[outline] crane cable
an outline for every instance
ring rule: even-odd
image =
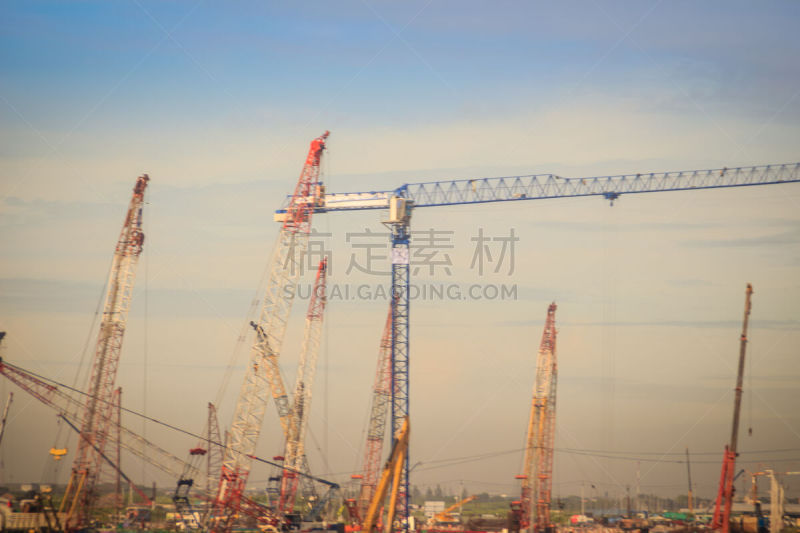
[[[112,258],[108,265],[104,283],[101,289],[95,308],[87,335],[73,379],[73,385],[77,387],[84,371],[84,367],[88,350],[92,339],[96,334],[96,329],[98,321],[104,302],[110,274],[113,267],[113,254]],[[64,431],[64,426],[60,417],[57,421],[57,428],[52,447],[54,449],[65,449],[69,447],[70,439],[72,435],[71,431]],[[43,468],[41,479],[44,483],[50,481],[55,482],[57,481],[62,461],[53,461],[52,463],[46,462]],[[77,411],[69,414],[71,414],[77,417]],[[49,464],[53,468],[48,468]]]

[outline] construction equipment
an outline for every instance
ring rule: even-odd
[[[579,178],[566,178],[550,174],[509,177],[456,180],[404,184],[392,190],[324,194],[314,198],[314,213],[373,210],[388,210],[390,216],[384,222],[390,230],[392,272],[391,293],[397,299],[393,308],[392,331],[392,384],[391,419],[392,435],[396,436],[404,419],[409,413],[409,351],[410,223],[412,210],[417,208],[589,196],[599,196],[613,203],[623,194],[682,191],[790,183],[800,181],[800,163],[718,169]],[[409,463],[407,454],[403,474],[404,478],[400,514],[408,516]],[[293,196],[287,199],[286,207],[276,210],[275,220],[284,221],[296,208],[297,203]]]
[[[144,236],[142,229],[142,210],[144,203],[144,193],[150,178],[146,174],[137,178],[129,206],[116,247],[108,281],[102,322],[99,331],[88,388],[88,398],[85,404],[81,421],[79,442],[69,482],[61,504],[61,511],[67,511],[66,528],[74,529],[89,525],[89,512],[97,497],[96,486],[103,461],[103,453],[111,421],[112,399],[120,353],[128,315],[138,259],[142,251]]]
[[[92,443],[92,446],[95,452],[99,455],[100,459],[113,468],[129,485],[139,495],[146,505],[150,505],[154,502],[140,489],[139,489],[131,479],[120,470],[119,461],[115,462],[98,448],[100,447]],[[65,416],[59,415],[79,436],[79,440],[84,438],[78,427],[74,424]],[[72,509],[66,511],[65,520],[69,518]],[[65,511],[60,510],[59,513],[64,513]]]
[[[0,443],[2,443],[2,439],[4,435],[8,414],[11,404],[13,400],[13,392],[9,392],[8,396],[3,412],[2,416],[2,420],[0,420]],[[0,341],[2,338],[0,336]]]
[[[477,496],[473,495],[454,503],[446,508],[442,511],[432,516],[428,521],[427,525],[432,526],[438,522],[453,522],[454,518],[451,512],[458,508],[459,508],[465,504],[470,502],[477,498]]]
[[[800,475],[799,471],[775,472],[771,469],[766,469],[765,472],[770,478],[771,483],[770,490],[770,532],[780,532],[784,527],[783,518],[784,514],[785,494],[785,490],[778,477],[780,475],[786,476],[789,475]]]
[[[213,499],[219,479],[219,473],[222,451],[220,440],[220,435],[215,406],[208,402],[208,418],[206,428],[206,437],[198,442],[196,446],[189,450],[189,458],[178,480],[172,499],[182,528],[191,529],[199,529],[203,523],[200,510],[194,508],[190,499],[195,483],[194,473],[201,472],[200,464],[205,462],[206,466],[205,486],[202,492],[204,500],[209,501]]]
[[[734,474],[737,451],[738,435],[742,393],[744,367],[747,342],[747,331],[751,309],[751,296],[753,292],[752,286],[748,283],[746,287],[746,294],[742,332],[740,338],[740,347],[737,378],[736,384],[731,438],[729,444],[725,446],[720,479],[713,517],[711,524],[711,529],[721,529],[723,533],[730,533],[730,517],[734,488]]]
[[[286,438],[285,457],[283,472],[278,510],[282,515],[293,511],[299,478],[294,471],[308,471],[304,444],[312,397],[312,390],[317,364],[326,300],[327,259],[323,259],[319,264],[307,311],[304,335],[298,367],[290,422]]]
[[[17,366],[0,359],[0,373],[12,382],[48,406],[56,410],[58,416],[64,420],[73,428],[79,428],[80,422],[76,414],[85,410],[85,403],[78,400],[66,393],[56,386]],[[124,426],[120,426],[120,447],[126,451],[136,456],[177,479],[185,470],[186,462],[149,441]],[[67,450],[59,449],[53,449],[49,452],[57,459],[65,454]],[[199,476],[199,470],[195,469],[189,471],[192,476]]]
[[[391,483],[390,501],[387,507],[387,516],[384,522],[384,532],[389,533],[395,530],[394,522],[398,501],[398,497],[401,493],[401,482],[403,478],[403,466],[407,458],[407,454],[410,430],[408,417],[406,417],[400,430],[394,440],[389,457],[385,464],[374,494],[364,519],[363,532],[371,533],[379,518],[379,511],[383,504],[387,492]],[[401,529],[405,529],[409,526],[405,523]]]
[[[371,402],[369,424],[367,434],[362,473],[356,478],[360,480],[360,489],[356,509],[358,518],[365,516],[377,485],[389,404],[391,400],[391,359],[392,337],[392,309],[390,305],[379,347],[378,360]]]
[[[229,445],[225,451],[218,490],[209,528],[216,533],[230,531],[238,512],[250,469],[251,461],[260,432],[270,389],[285,428],[288,423],[289,403],[280,376],[278,362],[297,283],[307,248],[312,216],[325,192],[319,178],[321,157],[328,131],[312,141],[304,166],[289,204],[279,218],[283,224],[270,262],[266,290],[259,318],[254,327],[258,333],[251,351],[251,357],[237,403],[229,433]]]
[[[553,531],[553,526],[550,515],[556,403],[557,368],[555,314],[557,307],[555,303],[551,303],[548,308],[546,320],[537,357],[537,368],[528,425],[522,474],[516,477],[521,480],[521,497],[519,507],[519,528],[541,533]]]

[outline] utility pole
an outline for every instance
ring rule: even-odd
[[[630,486],[626,486],[626,497],[627,517],[631,518],[632,514],[631,509]]]
[[[690,514],[694,515],[693,506],[693,498],[692,487],[691,474],[690,463],[689,450],[686,446],[686,459],[688,479],[688,506]]]
[[[585,484],[582,481],[581,488],[581,516],[585,515],[585,510],[584,501],[585,503],[584,490]]]

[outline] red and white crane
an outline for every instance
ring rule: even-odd
[[[375,492],[381,470],[381,452],[383,448],[391,395],[391,361],[392,339],[392,309],[390,305],[379,348],[378,360],[371,403],[369,424],[368,428],[357,508],[357,517],[364,517]]]
[[[266,291],[258,321],[254,326],[257,334],[229,432],[228,446],[225,451],[218,490],[209,527],[214,532],[229,531],[239,510],[265,413],[269,395],[271,390],[282,420],[289,415],[289,404],[280,376],[278,361],[294,297],[295,287],[300,274],[307,247],[313,212],[323,195],[323,189],[319,178],[321,158],[328,132],[312,141],[304,166],[286,210],[281,215],[282,226],[269,266]]]
[[[521,529],[530,528],[531,532],[543,533],[553,530],[550,514],[555,425],[557,370],[555,314],[557,306],[552,302],[549,307],[537,359],[537,368],[527,433],[523,469],[523,474],[518,476],[522,483],[520,503],[515,502],[515,510],[518,515]]]
[[[87,402],[77,399],[57,386],[42,379],[21,368],[0,359],[0,373],[12,382],[46,405],[54,409],[63,420],[79,431],[80,421],[77,414],[85,410]],[[176,478],[186,470],[186,462],[122,425],[119,429],[119,447],[154,466],[158,469]],[[196,468],[192,468],[187,472],[195,477],[201,472]],[[112,400],[112,404],[116,409],[117,403]],[[62,454],[53,454],[58,457]]]
[[[62,503],[62,509],[68,509],[67,528],[74,529],[88,524],[90,510],[97,497],[96,485],[103,461],[103,452],[112,417],[113,397],[120,354],[128,316],[138,260],[143,248],[142,214],[145,190],[150,177],[146,174],[137,178],[130,203],[116,247],[108,282],[102,321],[100,328],[87,391],[88,396],[82,415],[77,453],[73,463],[71,475]]]
[[[323,259],[319,264],[307,311],[303,342],[297,373],[289,427],[286,439],[284,469],[282,475],[279,509],[280,514],[292,512],[294,506],[298,482],[298,472],[308,473],[308,469],[304,444],[312,397],[312,390],[316,369],[322,332],[322,327],[326,303],[327,259]],[[314,483],[308,478],[303,478],[309,482]]]
[[[746,293],[742,332],[740,338],[740,348],[734,405],[732,431],[729,445],[725,445],[720,479],[713,517],[711,524],[711,529],[721,529],[722,533],[728,533],[730,529],[730,518],[734,489],[733,484],[735,479],[734,475],[737,452],[737,448],[743,384],[743,378],[746,349],[748,340],[747,333],[751,308],[751,296],[753,292],[752,286],[748,283],[746,287]]]

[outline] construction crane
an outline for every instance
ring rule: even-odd
[[[278,511],[282,514],[293,512],[299,477],[294,471],[308,471],[304,444],[312,397],[312,390],[316,369],[322,331],[322,327],[326,302],[327,259],[323,259],[319,264],[307,311],[304,334],[298,366],[289,429],[286,439],[284,466],[289,467],[283,469]]]
[[[392,436],[396,435],[409,411],[409,349],[410,223],[412,211],[417,208],[592,196],[602,197],[612,203],[625,194],[682,191],[791,183],[800,181],[800,163],[731,168],[577,178],[565,178],[552,174],[455,180],[404,184],[391,190],[325,194],[315,199],[313,212],[318,213],[372,210],[388,210],[389,217],[382,222],[390,228],[391,260],[391,294],[396,295],[392,323],[392,383],[391,420]],[[409,461],[406,455],[400,514],[408,516]],[[275,219],[281,222],[296,209],[293,197],[288,197],[283,208],[276,210]]]
[[[203,516],[192,504],[190,498],[196,482],[195,474],[201,471],[200,463],[205,463],[205,472],[204,489],[201,493],[203,500],[209,502],[213,500],[218,485],[222,458],[222,447],[216,408],[210,401],[207,406],[208,411],[205,435],[194,447],[189,450],[189,458],[178,480],[172,498],[177,513],[181,520],[184,527],[190,529],[199,529],[207,518],[207,514]]]
[[[69,481],[62,502],[62,509],[75,509],[67,515],[66,526],[69,530],[89,525],[89,512],[97,497],[96,485],[103,461],[102,457],[111,416],[112,402],[120,353],[128,315],[138,260],[143,248],[142,212],[144,203],[144,193],[150,178],[146,174],[137,178],[129,206],[116,247],[108,281],[103,314],[87,390],[88,396],[83,412],[80,428],[80,435]]]
[[[406,462],[410,431],[409,420],[406,416],[399,432],[394,437],[391,451],[382,471],[380,478],[364,518],[363,529],[364,533],[372,533],[373,529],[379,520],[379,511],[384,505],[384,500],[388,491],[390,494],[390,501],[387,507],[384,532],[389,533],[394,530],[394,521],[398,505],[398,499],[402,491],[401,482],[403,478],[403,466]],[[388,490],[391,483],[391,491]]]
[[[734,474],[738,440],[739,424],[741,405],[744,367],[747,343],[747,332],[751,307],[751,296],[753,292],[752,286],[748,283],[746,287],[746,292],[742,332],[740,338],[740,346],[737,377],[735,393],[732,429],[730,443],[725,446],[718,492],[711,527],[713,529],[721,529],[723,533],[730,533],[730,517],[734,488]]]
[[[364,517],[376,488],[380,471],[381,453],[383,448],[389,404],[391,400],[391,364],[392,332],[392,306],[390,305],[378,351],[378,360],[371,402],[369,424],[367,433],[362,472],[356,479],[360,479],[360,489],[356,509],[356,517]]]
[[[429,519],[427,524],[429,527],[438,522],[453,522],[453,516],[451,512],[467,503],[471,502],[478,497],[474,495],[471,495],[449,506],[442,511],[434,515]]]
[[[79,428],[80,424],[77,414],[85,410],[85,403],[66,393],[57,386],[38,377],[26,370],[0,359],[0,373],[15,384],[49,407],[53,408],[61,419],[65,420],[71,427]],[[184,472],[186,462],[137,434],[123,425],[120,429],[120,447],[126,451],[145,461],[162,471],[176,478]],[[66,451],[54,449],[50,453],[56,458],[61,458]],[[199,470],[193,469],[188,472],[195,477],[200,474]]]
[[[531,532],[549,532],[553,530],[550,514],[556,405],[557,366],[555,315],[557,307],[555,303],[551,303],[548,308],[546,320],[537,357],[537,368],[533,391],[527,432],[523,466],[523,474],[517,476],[521,481],[521,500],[512,506],[522,529],[530,528]]]
[[[9,392],[8,396],[3,412],[2,416],[2,420],[0,420],[0,443],[2,443],[2,439],[4,435],[7,419],[8,414],[11,404],[13,400],[13,392]],[[2,338],[0,336],[0,341]]]
[[[328,131],[312,141],[292,198],[281,216],[282,226],[269,266],[266,291],[258,321],[254,327],[258,333],[251,351],[251,355],[229,432],[229,442],[224,455],[219,484],[210,525],[211,530],[216,533],[229,531],[239,509],[266,409],[268,397],[271,390],[283,425],[290,412],[289,403],[280,376],[278,361],[294,296],[294,289],[300,274],[307,247],[313,214],[324,194],[324,189],[320,181],[320,162]]]

